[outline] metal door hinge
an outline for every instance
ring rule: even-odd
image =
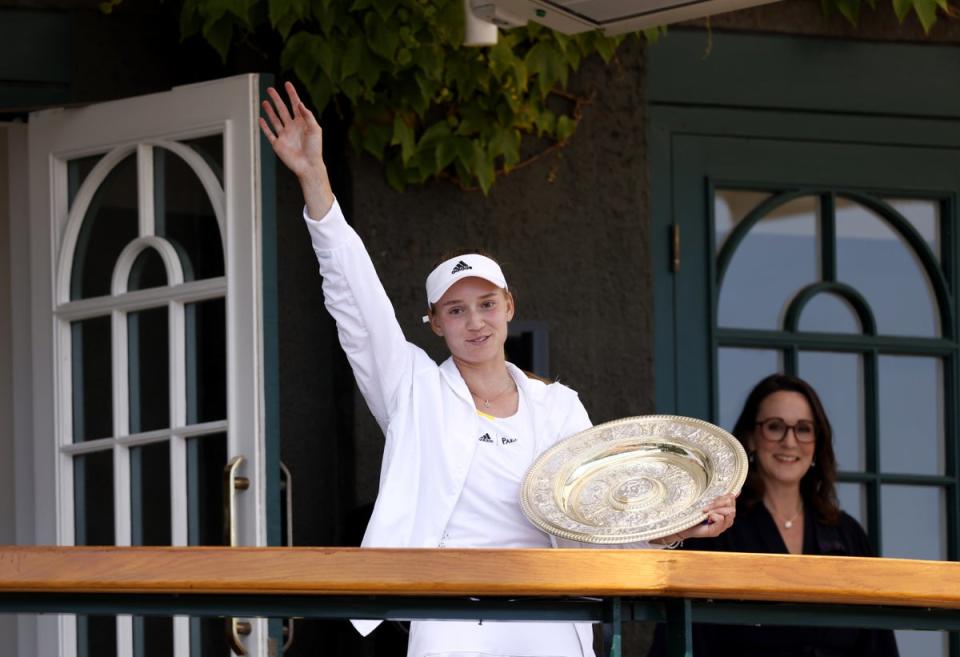
[[[680,250],[681,246],[680,225],[675,223],[671,225],[671,271],[676,274],[680,269]]]

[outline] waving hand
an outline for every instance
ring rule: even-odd
[[[288,81],[284,87],[289,100],[289,108],[276,90],[271,86],[267,91],[270,100],[263,100],[262,105],[266,118],[259,118],[260,127],[277,156],[299,179],[310,218],[319,219],[326,215],[334,199],[322,153],[323,136],[322,129],[314,116],[301,101],[293,85]]]

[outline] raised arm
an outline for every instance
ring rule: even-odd
[[[341,345],[348,358],[359,387],[371,411],[385,431],[401,390],[412,372],[413,350],[404,337],[392,307],[365,248],[356,232],[347,224],[333,195],[322,154],[322,129],[311,112],[303,104],[292,84],[286,83],[285,89],[289,102],[289,108],[275,89],[268,89],[269,100],[263,102],[264,118],[260,118],[260,127],[279,158],[298,177],[306,203],[307,226],[323,280],[325,306],[336,321]]]
[[[266,91],[270,99],[261,102],[267,119],[260,117],[259,125],[278,157],[297,177],[302,188],[308,215],[315,220],[322,219],[332,206],[334,199],[322,153],[323,138],[322,129],[314,116],[301,101],[292,83],[288,82],[284,85],[290,104],[289,109],[277,91],[272,86]]]

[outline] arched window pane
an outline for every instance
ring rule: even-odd
[[[943,376],[941,361],[935,357],[880,356],[878,365],[880,464],[882,472],[895,473],[939,475],[945,473]]]
[[[168,312],[166,306],[128,314],[128,323],[129,432],[135,433],[161,429],[169,427],[169,343]]]
[[[724,347],[718,350],[718,425],[731,431],[742,409],[745,400],[750,391],[762,378],[781,370],[780,353],[774,350],[729,348]]]
[[[202,156],[204,160],[215,174],[221,186],[224,184],[223,172],[224,154],[223,134],[215,134],[211,135],[182,141],[182,143],[195,151]]]
[[[815,296],[804,306],[798,324],[798,329],[802,331],[840,333],[862,333],[862,328],[853,308],[846,300],[832,293],[822,293]]]
[[[939,315],[930,281],[914,251],[887,223],[871,210],[848,200],[837,199],[836,215],[837,253],[837,279],[851,286],[865,297],[875,316],[879,333],[889,335],[940,336]]]
[[[801,288],[819,279],[818,217],[818,198],[804,197],[789,202],[776,209],[753,226],[737,247],[726,271],[720,289],[718,308],[718,326],[775,330],[781,328],[783,314],[789,302]]]
[[[80,442],[113,436],[112,354],[111,343],[112,329],[110,316],[104,316],[71,323],[71,344],[72,360],[71,367],[73,442]]]
[[[772,196],[771,193],[745,190],[718,189],[715,194],[714,209],[715,249],[718,254],[723,247],[730,234],[749,212]]]
[[[69,161],[67,167],[68,203],[68,207],[71,207],[75,199],[77,192],[87,177],[94,167],[102,158],[102,154],[73,159]]]
[[[145,248],[137,257],[131,269],[127,286],[128,291],[132,291],[164,286],[168,284],[166,268],[160,255],[153,248]]]
[[[865,467],[865,444],[862,357],[858,354],[827,352],[801,352],[798,356],[798,374],[814,387],[820,397],[833,429],[833,445],[839,470],[860,471]]]
[[[156,234],[169,240],[177,250],[183,266],[184,280],[189,281],[224,276],[223,249],[218,225],[212,204],[197,175],[183,159],[173,153],[162,148],[154,148],[154,157]]]
[[[137,173],[136,158],[131,154],[113,168],[96,191],[84,218],[79,232],[71,274],[70,299],[75,300],[110,295],[114,266],[120,253],[127,244],[138,236]]]
[[[930,248],[937,261],[941,261],[940,201],[926,199],[883,199],[905,218],[921,236]]]

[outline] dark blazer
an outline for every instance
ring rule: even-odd
[[[899,657],[893,631],[842,628],[784,626],[752,626],[693,624],[694,657]],[[772,517],[761,502],[749,510],[739,503],[736,519],[732,527],[718,537],[710,539],[688,539],[682,549],[758,553],[788,553]],[[855,556],[875,556],[865,533],[855,519],[842,511],[836,527],[815,521],[812,510],[805,513],[803,553],[810,555]],[[651,656],[666,655],[663,626],[657,628]]]

